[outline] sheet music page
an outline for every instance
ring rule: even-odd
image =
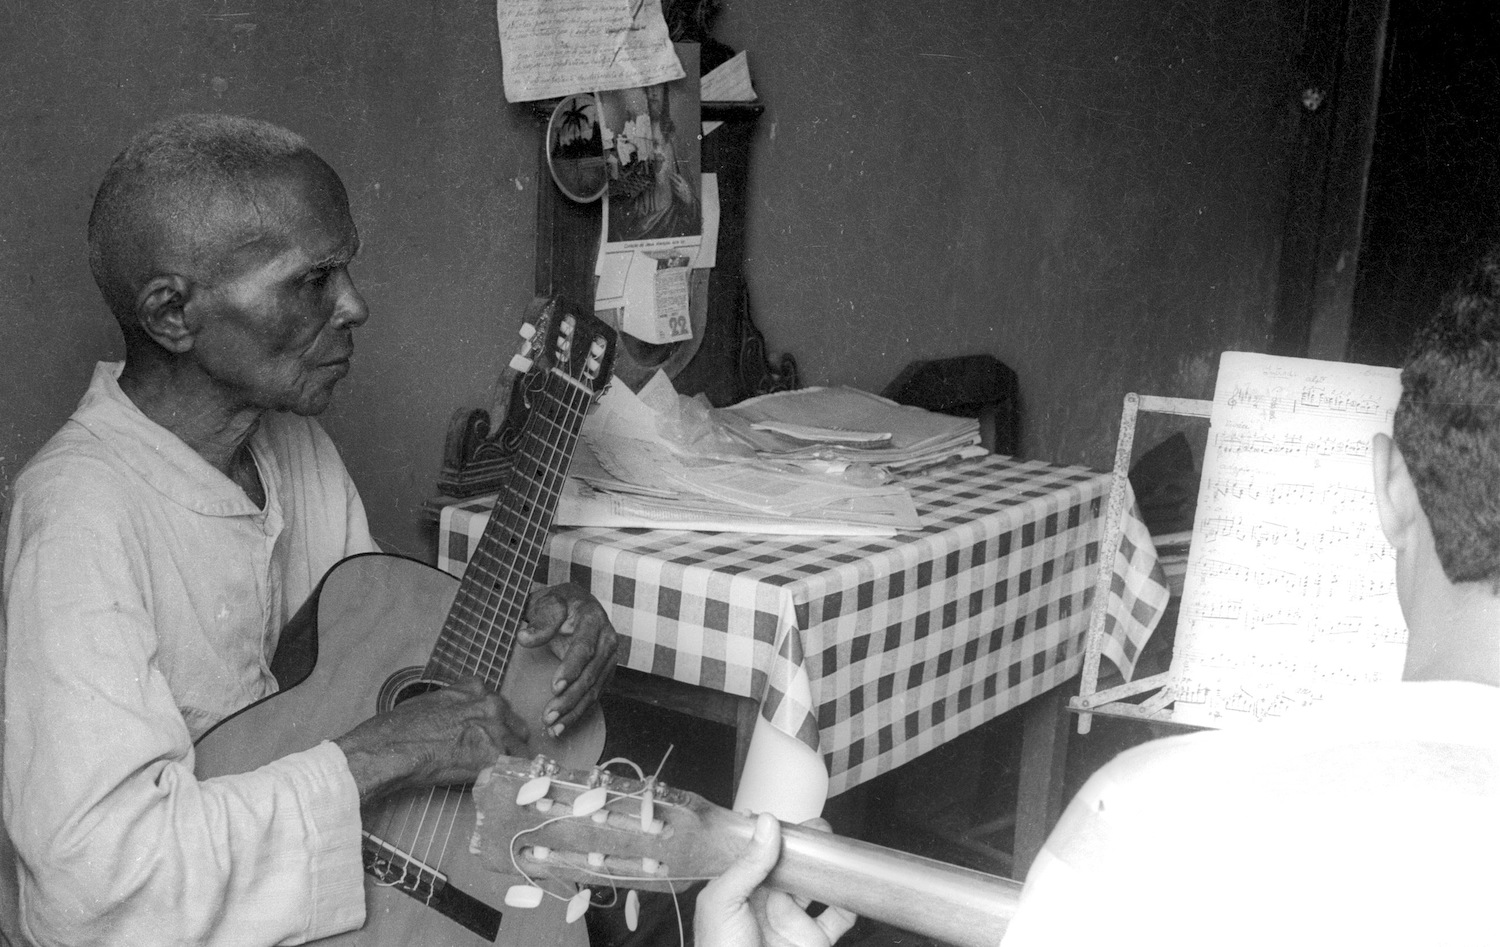
[[[1394,554],[1380,530],[1374,502],[1369,444],[1375,432],[1390,433],[1400,390],[1398,369],[1225,351],[1221,359],[1172,666],[1175,720],[1215,728],[1254,721],[1324,698],[1341,687],[1399,678],[1404,657],[1406,631],[1395,592]]]

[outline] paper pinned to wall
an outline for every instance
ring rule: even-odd
[[[706,101],[754,101],[756,96],[749,73],[747,52],[740,51],[717,67],[703,75],[701,83],[701,100]]]
[[[1390,433],[1400,389],[1398,369],[1226,351],[1221,360],[1172,666],[1173,720],[1215,728],[1262,719],[1325,698],[1342,687],[1399,678],[1405,651],[1405,627],[1394,590],[1395,556],[1380,530],[1375,508],[1369,446],[1373,433]]]
[[[686,74],[673,48],[662,12],[661,0],[497,0],[497,19],[501,43],[503,84],[509,102],[525,102],[577,93],[647,86],[682,78]]]
[[[750,77],[746,52],[742,51],[701,77],[701,99],[705,102],[738,101],[746,102],[756,100],[756,95]],[[702,134],[706,136],[722,125],[722,121],[704,121],[702,125]]]

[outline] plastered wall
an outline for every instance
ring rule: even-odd
[[[1297,18],[1272,1],[1186,3],[950,0],[938,2],[726,0],[715,35],[749,54],[766,110],[754,146],[748,270],[756,316],[773,350],[794,352],[809,383],[847,383],[878,390],[908,359],[988,350],[1018,369],[1025,395],[1028,455],[1107,465],[1124,391],[1206,396],[1219,349],[1261,345],[1273,296],[1291,101],[1285,85]],[[378,539],[419,558],[429,554],[419,511],[435,477],[448,416],[459,406],[487,404],[532,285],[536,126],[528,109],[504,103],[492,5],[474,1],[310,4],[279,0],[186,0],[97,4],[34,0],[0,4],[0,488],[71,411],[96,359],[120,356],[115,330],[87,275],[83,234],[91,193],[109,159],[141,123],[182,110],[224,110],[268,118],[305,133],[344,176],[365,244],[354,273],[374,313],[359,335],[355,369],[325,419],[363,490]]]

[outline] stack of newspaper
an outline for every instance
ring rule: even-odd
[[[613,384],[587,420],[558,509],[557,525],[657,528],[818,535],[890,535],[922,526],[909,492],[887,473],[888,465],[905,469],[953,456],[965,446],[939,430],[973,427],[971,444],[978,444],[977,423],[921,412],[925,421],[905,413],[910,410],[853,389],[820,389],[832,399],[811,398],[784,405],[758,398],[737,407],[757,412],[754,418],[724,409],[714,410],[676,393],[665,375],[659,374],[637,394],[621,383]],[[860,430],[845,422],[880,418],[880,405],[895,409],[877,429]],[[805,413],[823,403],[830,411]],[[755,404],[772,402],[769,412]],[[828,437],[813,436],[821,428]]]
[[[756,397],[716,412],[733,434],[755,449],[760,457],[792,461],[814,460],[875,465],[896,472],[912,472],[965,457],[984,456],[978,420],[948,416],[897,403],[858,389],[843,386],[810,388]]]

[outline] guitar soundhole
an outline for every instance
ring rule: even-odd
[[[410,667],[397,671],[388,678],[380,690],[377,701],[378,712],[385,712],[411,698],[440,689],[447,685],[424,677],[422,668]]]

